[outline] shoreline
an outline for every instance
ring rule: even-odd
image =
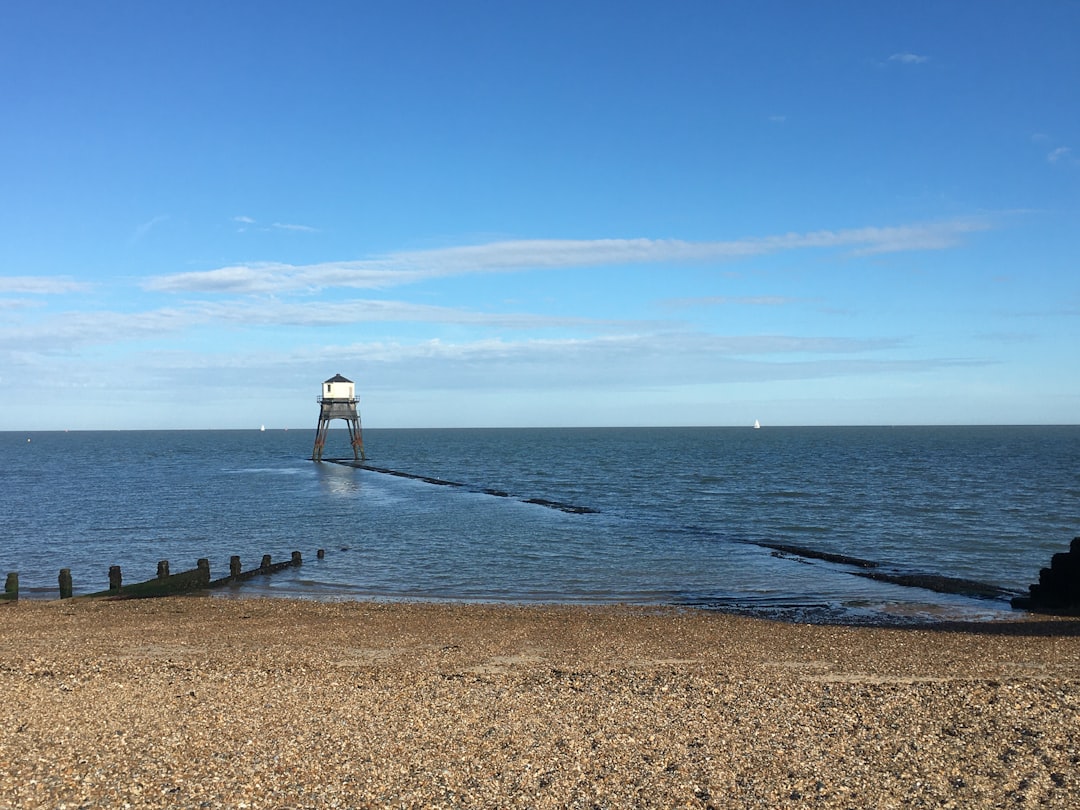
[[[100,601],[137,601],[167,598],[199,598],[233,600],[267,600],[321,604],[332,604],[483,606],[496,608],[583,609],[621,608],[649,610],[698,611],[785,624],[809,624],[822,626],[912,629],[931,629],[941,626],[956,627],[1024,623],[1043,620],[1079,618],[1078,614],[1067,611],[1034,611],[1011,607],[1008,601],[1000,599],[983,599],[962,607],[915,602],[909,603],[893,602],[860,609],[848,606],[835,606],[819,602],[795,603],[769,607],[753,607],[738,603],[705,602],[694,600],[683,602],[616,602],[584,599],[574,601],[515,599],[460,598],[397,596],[377,596],[345,591],[312,595],[286,589],[245,585],[234,588],[198,590],[162,596],[111,598],[102,591],[77,593],[68,598],[77,602]],[[17,601],[40,604],[66,601],[56,596],[54,588],[22,588]]]
[[[896,806],[923,803],[948,806],[1075,806],[1080,799],[1080,752],[1076,739],[1080,694],[1080,620],[1052,618],[914,629],[791,624],[688,608],[347,602],[189,596],[124,602],[24,601],[0,607],[0,762],[0,807],[146,807],[589,807]]]

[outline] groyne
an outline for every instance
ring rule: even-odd
[[[59,598],[96,599],[120,600],[163,597],[214,589],[242,583],[259,576],[268,576],[286,569],[302,565],[302,554],[298,551],[293,551],[289,560],[273,562],[270,554],[264,554],[258,567],[243,571],[239,555],[231,556],[229,574],[216,579],[212,579],[208,558],[199,558],[195,568],[175,573],[170,572],[170,562],[166,560],[158,561],[156,576],[150,579],[124,585],[122,568],[118,565],[109,566],[109,588],[74,597],[72,576],[69,568],[60,569],[58,580]],[[19,599],[18,572],[9,572],[2,599],[13,603]],[[319,548],[316,556],[321,560],[326,552]]]
[[[525,503],[541,506],[573,514],[587,514],[598,513],[596,509],[538,497],[515,496],[502,490],[469,486],[463,483],[376,466],[363,461],[343,458],[330,458],[323,461],[382,474],[419,481],[433,485],[460,488],[473,492],[490,495],[494,497],[512,498]]]
[[[1051,557],[1050,566],[1040,569],[1038,583],[1031,584],[1026,595],[1017,596],[1012,601],[1013,607],[1046,614],[1080,615],[1080,537],[1074,537],[1068,551],[1056,553]]]
[[[898,571],[880,562],[838,553],[820,551],[808,547],[779,543],[767,540],[745,541],[760,547],[772,549],[776,557],[802,559],[815,559],[857,569],[847,573],[865,578],[907,587],[915,587],[940,593],[961,595],[978,598],[1003,600],[1016,596],[1016,592],[994,584],[964,578],[950,577],[932,573]]]

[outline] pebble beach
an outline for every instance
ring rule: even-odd
[[[1017,622],[902,628],[788,624],[705,611],[647,608],[375,603],[181,597],[138,601],[24,601],[0,605],[0,808],[725,807],[1074,807],[1080,805],[1080,622],[1074,619],[1018,618]]]

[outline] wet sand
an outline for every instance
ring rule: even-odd
[[[693,610],[312,602],[190,597],[132,602],[53,601],[0,604],[0,808],[227,807],[280,808],[383,807],[1074,807],[1080,805],[1080,621],[1061,619],[919,630],[795,625]]]

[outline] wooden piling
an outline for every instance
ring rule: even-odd
[[[325,558],[325,550],[321,548],[317,550],[317,559],[321,559],[320,560]]]
[[[208,559],[200,559],[196,568],[189,570],[123,586],[119,566],[111,566],[110,571],[110,590],[86,595],[86,598],[99,598],[126,599],[160,597],[187,593],[208,587],[210,583],[210,572]]]
[[[1014,608],[1049,614],[1080,615],[1080,537],[1076,537],[1071,542],[1069,551],[1056,553],[1052,555],[1049,567],[1040,569],[1038,583],[1030,585],[1027,595],[1018,595],[1010,601]]]
[[[70,568],[62,568],[59,573],[58,579],[60,598],[65,599],[71,598],[73,593],[73,584]]]
[[[6,579],[3,598],[12,601],[17,601],[19,592],[18,572],[8,572]]]
[[[209,559],[203,558],[198,559],[196,568],[174,574],[170,572],[170,566],[167,560],[159,561],[156,578],[123,586],[120,566],[111,566],[109,570],[109,590],[88,594],[84,598],[90,599],[97,598],[126,599],[168,596],[237,584],[255,577],[270,575],[302,564],[301,551],[292,551],[290,559],[274,563],[270,554],[263,555],[260,566],[248,571],[242,571],[240,557],[234,554],[230,559],[229,574],[216,580],[211,579]],[[64,568],[61,574],[61,598],[67,598],[71,595],[70,570]],[[65,571],[68,577],[66,586],[64,579]]]

